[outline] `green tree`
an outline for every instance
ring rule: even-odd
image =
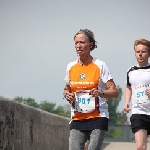
[[[40,104],[37,104],[35,100],[32,98],[28,98],[26,99],[21,97],[17,97],[15,98],[14,99],[14,100],[20,103],[28,105],[33,107],[42,109],[43,110],[48,112],[57,114],[62,116],[69,117],[70,119],[71,113],[71,108],[70,104],[67,104],[63,106],[60,106],[60,105],[56,107],[56,104],[55,103],[46,101],[46,100],[41,102]]]
[[[38,108],[40,106],[36,103],[35,99],[31,98],[27,98],[26,100],[26,104],[33,107]]]
[[[55,110],[55,114],[57,114],[61,116],[65,116],[64,107],[62,106],[58,106]]]
[[[55,113],[61,116],[68,117],[70,118],[71,116],[71,108],[70,104],[67,104],[63,106],[59,106],[55,109]]]
[[[38,108],[38,104],[36,103],[35,99],[31,98],[27,98],[27,99],[21,97],[18,97],[14,98],[14,100],[20,103],[28,105],[33,107]]]
[[[25,104],[25,99],[21,97],[15,97],[14,100],[20,103]]]
[[[55,111],[56,107],[55,109],[56,105],[55,103],[51,103],[45,100],[46,101],[42,101],[39,105],[39,108],[43,110],[51,113],[55,113]]]
[[[64,112],[70,115],[71,118],[71,105],[69,104],[65,104],[64,107]]]
[[[118,97],[113,99],[109,99],[107,100],[108,104],[109,116],[109,125],[120,125],[127,121],[127,117],[123,112],[119,112],[117,109],[122,97],[122,90],[118,85],[118,89],[119,95]],[[119,128],[114,127],[116,128],[110,128],[106,134],[106,137],[117,138],[121,138],[123,134],[123,133],[122,129],[118,127]]]
[[[109,99],[107,100],[108,104],[109,116],[109,124],[122,124],[127,121],[127,117],[123,112],[119,112],[117,109],[122,97],[122,93],[123,95],[122,90],[118,85],[118,89],[119,95],[118,97],[113,99]]]

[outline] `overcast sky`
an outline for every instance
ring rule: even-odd
[[[61,0],[21,0],[0,0],[0,95],[12,99],[18,96],[25,98],[31,97],[35,99],[38,103],[44,100],[51,102],[56,102],[57,105],[63,105],[67,103],[63,98],[62,94],[65,83],[64,80],[66,65],[71,61],[78,59],[75,51],[73,38],[75,33],[81,29],[89,29],[94,32],[96,41],[98,42],[98,48],[92,52],[93,57],[97,57],[101,60],[105,61],[111,72],[115,82],[118,85],[124,90],[126,79],[126,72],[131,65],[136,65],[133,46],[135,40],[141,38],[150,39],[150,0],[105,0],[97,0],[93,1],[83,0]],[[123,109],[123,103],[124,99],[122,96],[122,102],[120,103],[119,110]]]

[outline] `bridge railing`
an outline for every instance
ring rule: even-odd
[[[109,125],[109,129],[107,133],[106,132],[105,141],[114,142],[134,142],[134,136],[132,132],[131,127],[130,125]]]

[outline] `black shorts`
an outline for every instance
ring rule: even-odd
[[[90,140],[90,133],[87,138],[87,140]]]
[[[135,134],[138,130],[143,129],[147,130],[147,134],[150,135],[150,115],[140,114],[132,114],[131,118],[130,116],[131,126],[132,132]]]
[[[107,132],[108,128],[108,123],[109,119],[105,117],[101,117],[99,118],[95,118],[84,120],[72,121],[70,125],[70,130],[74,129],[79,130],[93,130],[95,129],[106,130]]]

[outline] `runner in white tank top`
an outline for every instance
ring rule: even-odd
[[[136,144],[137,150],[146,150],[147,148],[147,135],[150,135],[150,65],[148,62],[148,60],[150,56],[150,41],[143,39],[139,39],[141,40],[136,40],[134,44],[135,54],[138,64],[137,66],[134,66],[129,69],[127,73],[127,83],[125,93],[125,100],[124,113],[128,113],[130,110],[129,105],[130,99],[132,102],[132,107],[131,105],[132,111],[132,115],[130,119],[131,123],[132,132],[134,133],[135,137]]]

